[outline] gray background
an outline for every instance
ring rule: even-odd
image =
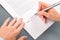
[[[38,40],[60,40],[60,23],[56,23],[58,22],[55,23],[46,31],[39,37],[35,40]],[[8,18],[9,17],[10,17],[12,21],[13,17],[10,15],[8,13],[4,8],[0,6],[0,26],[3,24],[4,20]],[[29,37],[25,40],[34,40],[27,32],[23,29],[21,33],[21,34],[18,35],[18,37],[23,36],[21,35],[25,35]]]

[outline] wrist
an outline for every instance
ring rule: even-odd
[[[0,38],[4,40],[8,40],[8,38],[4,37],[1,36]]]

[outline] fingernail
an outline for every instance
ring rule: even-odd
[[[21,21],[20,20],[22,21],[24,19],[20,18],[17,20]]]
[[[20,20],[23,20],[21,17]]]
[[[13,19],[17,20],[17,17],[13,18]]]
[[[24,36],[25,40],[27,37],[28,36]]]
[[[37,13],[40,14],[42,12],[40,11]]]
[[[17,19],[17,17],[16,17],[12,19]]]
[[[6,18],[9,20],[10,20],[10,17]]]
[[[42,13],[42,11],[39,11],[39,13]]]

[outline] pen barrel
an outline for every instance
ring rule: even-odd
[[[59,5],[60,5],[60,1],[56,3],[55,3],[52,5],[51,5],[48,7],[42,10],[42,12],[47,11],[50,9],[51,9]]]

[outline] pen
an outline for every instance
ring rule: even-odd
[[[20,17],[23,18],[25,23],[28,23],[31,17],[32,18],[34,14],[35,16],[38,12],[36,11],[38,10],[32,9],[30,10]],[[52,4],[54,5],[51,5],[41,11],[45,12],[43,11],[48,11],[48,10],[57,6],[60,5],[60,1],[57,1],[59,2]]]
[[[51,5],[48,7],[42,10],[42,12],[47,11],[50,9],[51,9],[59,5],[60,5],[60,1],[57,1],[59,2],[52,4],[54,5]]]

